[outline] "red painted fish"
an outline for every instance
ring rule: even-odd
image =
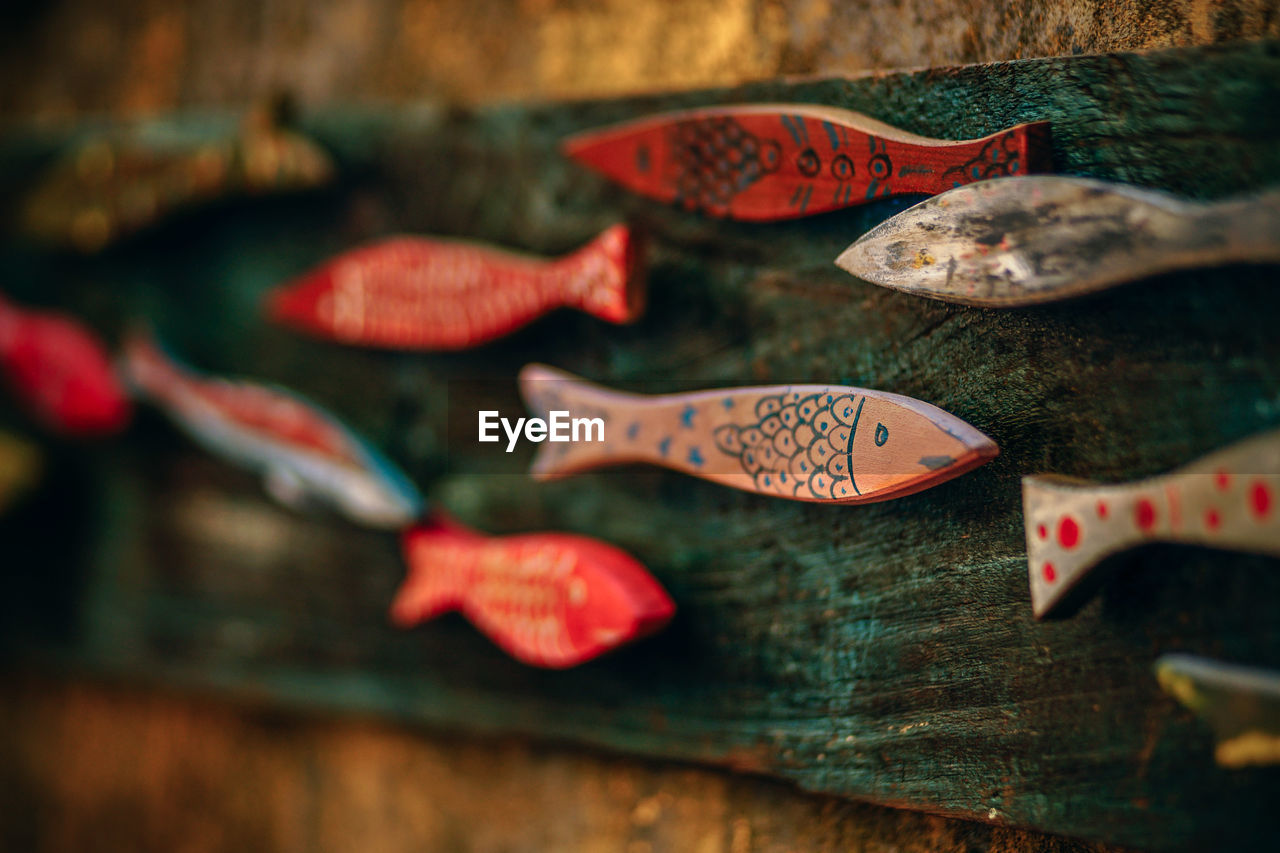
[[[39,421],[50,429],[67,435],[92,436],[111,434],[123,429],[131,418],[131,405],[113,370],[108,354],[100,341],[84,325],[57,313],[20,309],[0,296],[0,362],[12,388]]]
[[[267,492],[287,506],[302,508],[310,504],[324,504],[354,521],[374,527],[400,528],[421,517],[424,502],[415,486],[389,461],[338,420],[313,403],[283,388],[251,382],[207,377],[169,357],[146,333],[131,334],[125,345],[124,366],[130,382],[169,414],[192,438],[213,453],[262,474]]]
[[[718,107],[661,114],[579,134],[565,141],[565,154],[634,192],[708,215],[748,221],[771,221],[825,212],[896,194],[937,193],[982,179],[1047,170],[1049,164],[1048,123],[1022,124],[979,139],[956,141],[929,138],[906,132],[852,111],[808,104],[756,104]]]
[[[268,294],[268,314],[272,320],[316,336],[355,345],[412,350],[457,350],[480,344],[512,332],[557,307],[572,307],[617,324],[635,320],[642,310],[643,290],[638,242],[631,229],[619,224],[606,230],[588,245],[562,258],[550,261],[475,243],[399,236],[347,252]]]
[[[549,668],[567,668],[581,664],[624,643],[651,634],[666,625],[676,610],[667,593],[638,561],[614,546],[580,535],[545,533],[489,537],[438,515],[422,525],[405,530],[402,541],[409,572],[390,609],[393,623],[406,628],[456,609],[510,655],[527,664]]]

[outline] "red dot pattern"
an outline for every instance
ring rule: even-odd
[[[1097,503],[1096,508],[1097,514],[1099,518],[1104,520],[1108,518],[1109,514],[1109,509],[1108,505],[1105,501],[1099,500]]]
[[[1226,491],[1230,485],[1230,476],[1225,470],[1219,470],[1215,476],[1215,484],[1219,491]]]
[[[1041,524],[1037,526],[1037,534],[1040,539],[1044,540],[1048,538],[1048,532],[1045,525]]]
[[[1043,564],[1042,571],[1045,582],[1052,583],[1056,580],[1056,570],[1052,563],[1047,561]]]
[[[1257,519],[1262,520],[1269,514],[1272,506],[1272,497],[1270,488],[1263,482],[1255,482],[1251,487],[1249,493],[1249,502],[1250,508]]]
[[[1205,526],[1210,531],[1217,531],[1221,524],[1221,517],[1219,511],[1215,508],[1209,508],[1205,515]]]
[[[1080,528],[1078,523],[1073,517],[1066,515],[1060,519],[1057,533],[1059,542],[1062,547],[1069,549],[1074,547],[1079,543],[1080,537]]]
[[[1148,498],[1143,498],[1138,501],[1135,511],[1135,520],[1139,529],[1144,532],[1149,532],[1154,528],[1157,516],[1154,504]]]

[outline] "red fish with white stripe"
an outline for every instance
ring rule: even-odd
[[[612,545],[584,536],[559,533],[542,533],[489,537],[436,514],[430,521],[404,531],[402,542],[409,573],[391,605],[392,622],[405,629],[450,611],[458,611],[512,657],[531,665],[556,669],[576,666],[622,644],[656,632],[668,623],[676,608],[665,590],[636,559]]]
[[[423,501],[416,487],[397,467],[343,423],[313,403],[283,388],[247,381],[206,376],[170,357],[149,334],[139,331],[125,342],[123,364],[127,376],[137,391],[157,404],[194,440],[216,455],[261,474],[268,493],[289,507],[304,508],[316,504],[328,506],[356,522],[375,527],[398,529],[422,516]]]
[[[307,334],[352,345],[409,350],[458,350],[481,344],[515,331],[555,308],[570,307],[619,325],[637,319],[644,303],[637,236],[624,224],[609,228],[590,243],[565,257],[550,260],[470,242],[412,237],[396,237],[346,252],[268,294],[268,316],[276,322]]]

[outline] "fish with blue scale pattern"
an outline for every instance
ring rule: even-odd
[[[836,385],[778,385],[650,396],[627,394],[605,389],[543,365],[527,365],[520,375],[521,392],[530,410],[545,418],[553,411],[565,411],[570,419],[588,414],[604,420],[603,441],[544,442],[531,469],[537,479],[551,479],[598,467],[637,462],[659,465],[747,491],[804,501],[847,504],[876,502],[912,494],[965,473],[996,456],[999,450],[992,440],[962,420],[930,404],[897,394]]]

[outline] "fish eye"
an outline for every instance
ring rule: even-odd
[[[882,423],[878,422],[875,430],[874,441],[876,446],[882,446],[887,442],[889,435],[889,431]]]

